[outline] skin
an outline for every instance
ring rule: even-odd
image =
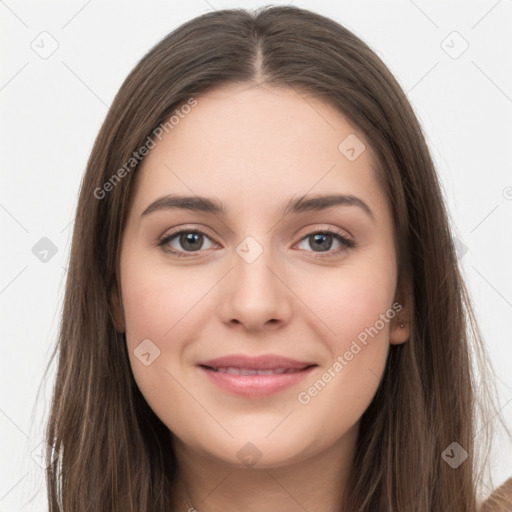
[[[177,487],[176,509],[185,511],[193,506],[200,512],[231,510],[266,511],[338,511],[346,480],[351,469],[360,418],[370,403],[382,377],[390,344],[404,343],[409,338],[408,309],[402,300],[403,309],[374,336],[319,393],[306,404],[298,402],[298,393],[311,387],[349,348],[359,334],[371,326],[399,299],[392,219],[389,206],[373,170],[374,160],[370,146],[361,133],[337,110],[318,99],[302,96],[294,89],[247,84],[219,88],[197,97],[198,103],[147,155],[140,169],[121,248],[120,289],[111,296],[117,329],[125,331],[134,377],[147,402],[172,433],[180,474],[189,494]],[[218,388],[196,365],[200,361],[235,353],[254,355],[273,353],[318,364],[313,373],[297,385],[265,398],[246,398]],[[280,210],[291,197],[331,193],[352,194],[366,203],[373,213],[373,219],[359,206],[338,205],[322,211],[310,211],[282,216]],[[169,208],[140,216],[154,200],[169,193],[204,196],[223,202],[227,210],[226,216]],[[181,252],[181,257],[164,251],[157,242],[176,228],[199,229],[207,234],[196,252],[180,245],[179,235],[166,244]],[[308,235],[334,229],[357,244],[348,249],[333,238],[326,254]],[[351,162],[337,147],[351,133],[367,145],[358,158]],[[159,357],[146,367],[133,352],[143,339],[150,339],[160,350]],[[235,251],[247,236],[253,237],[264,251],[251,264]],[[243,447],[261,458],[250,467],[236,455]]]

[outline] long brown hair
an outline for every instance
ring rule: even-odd
[[[56,453],[59,457],[47,470],[49,512],[169,511],[176,466],[168,429],[151,410],[138,389],[131,371],[125,339],[115,328],[109,300],[119,277],[119,249],[138,167],[125,165],[180,105],[214,87],[230,84],[256,83],[295,88],[300,94],[316,96],[335,106],[366,135],[378,159],[377,174],[388,197],[395,225],[400,283],[411,312],[411,335],[407,344],[391,346],[384,376],[374,399],[361,418],[355,463],[346,492],[346,510],[366,512],[411,510],[465,512],[478,510],[478,446],[485,441],[489,423],[484,419],[477,423],[477,375],[472,368],[472,361],[479,363],[484,376],[487,370],[482,343],[459,268],[440,187],[423,133],[403,90],[378,56],[361,40],[337,22],[297,7],[266,7],[253,12],[239,9],[212,12],[195,18],[173,31],[146,54],[125,80],[113,102],[95,142],[82,183],[75,221],[59,340],[51,359],[58,353],[58,369],[47,430],[48,460]],[[455,442],[467,452],[468,459],[454,469],[442,454]],[[492,403],[492,389],[482,386],[484,403]]]

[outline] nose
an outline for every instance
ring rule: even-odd
[[[275,330],[288,323],[291,316],[293,294],[286,282],[286,272],[284,268],[271,253],[269,249],[264,248],[262,253],[252,261],[242,251],[234,253],[233,263],[234,267],[227,277],[220,312],[224,323],[237,327],[242,326],[248,331]],[[253,245],[251,251],[256,250]]]

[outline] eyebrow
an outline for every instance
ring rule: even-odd
[[[375,217],[372,211],[364,201],[354,195],[337,194],[322,195],[310,196],[304,195],[297,198],[290,198],[281,212],[283,216],[290,214],[295,214],[307,211],[319,211],[338,206],[355,206],[360,208],[375,222]],[[171,194],[160,197],[150,204],[142,213],[141,217],[148,215],[153,212],[170,209],[182,209],[191,211],[209,213],[225,217],[227,210],[223,204],[213,199],[199,196],[183,196]]]

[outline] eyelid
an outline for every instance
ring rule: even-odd
[[[314,225],[309,225],[299,231],[298,233],[304,232],[305,234],[301,236],[301,240],[305,237],[319,232],[324,233],[334,234],[338,235],[347,240],[353,241],[353,237],[348,231],[331,225],[327,226],[324,224],[312,224]]]
[[[161,240],[170,236],[179,234],[184,231],[187,232],[195,232],[200,233],[207,236],[211,238],[215,238],[207,228],[200,226],[200,227],[196,224],[184,224],[170,230],[165,231],[163,235],[159,239]]]

